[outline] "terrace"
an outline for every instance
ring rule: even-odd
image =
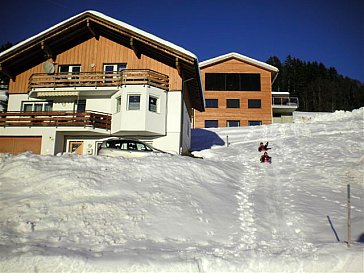
[[[80,87],[89,87],[93,88],[102,87],[115,87],[125,85],[148,85],[165,90],[169,90],[169,78],[168,76],[152,70],[144,69],[127,69],[120,72],[107,73],[109,72],[90,72],[68,73],[56,73],[52,74],[42,73],[37,73],[32,75],[29,80],[28,87],[29,91],[34,91],[42,89],[52,89],[57,90],[71,87],[75,88]]]
[[[110,130],[111,128],[111,115],[109,114],[92,111],[78,112],[63,112],[59,111],[41,112],[17,112],[13,111],[13,112],[0,113],[0,126],[6,127],[11,126],[21,126],[26,127],[43,126],[62,127],[60,126],[75,127],[89,127],[94,129],[96,128]]]

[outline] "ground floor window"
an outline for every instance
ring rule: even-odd
[[[128,98],[128,110],[140,110],[140,95],[129,95]]]
[[[257,126],[262,125],[262,121],[248,121],[248,125],[251,126]]]
[[[217,128],[218,126],[218,120],[205,120],[205,128]]]
[[[51,101],[24,101],[26,102],[22,102],[22,104],[21,111],[26,112],[47,112],[52,111],[53,107],[53,102]]]
[[[75,100],[74,110],[78,113],[82,113],[86,111],[86,100],[77,100],[76,102]]]
[[[121,96],[118,96],[116,99],[116,111],[118,114],[121,110]]]
[[[156,97],[150,96],[149,99],[149,111],[154,112],[156,113],[157,111],[157,107],[158,99]]]
[[[229,127],[239,127],[240,125],[240,121],[238,120],[228,120],[226,126]]]

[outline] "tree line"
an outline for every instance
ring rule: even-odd
[[[336,69],[332,67],[327,68],[321,63],[315,62],[306,62],[288,55],[283,63],[275,56],[268,58],[267,63],[277,67],[280,71],[272,87],[273,91],[288,91],[292,97],[298,97],[299,101],[299,111],[312,112],[333,112],[336,110],[345,110],[350,111],[364,106],[364,84],[360,81],[345,77],[337,73]]]

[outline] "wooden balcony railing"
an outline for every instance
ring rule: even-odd
[[[40,73],[32,74],[29,80],[28,88],[31,90],[38,88],[53,88],[76,87],[101,87],[110,86],[133,85],[148,85],[167,90],[169,89],[169,78],[168,76],[152,70],[141,70],[127,69],[120,72],[107,73],[105,72],[81,72],[76,74],[64,73],[53,73],[55,74]]]
[[[10,112],[0,113],[0,126],[25,126],[29,127],[38,126],[46,126],[59,127],[63,126],[80,127],[86,127],[99,128],[109,130],[111,129],[111,115],[104,113],[87,111],[78,113],[79,112],[70,112],[52,111],[50,112]]]

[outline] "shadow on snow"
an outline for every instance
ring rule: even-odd
[[[213,146],[224,146],[225,144],[224,140],[223,140],[215,133],[211,131],[203,129],[191,129],[191,151],[198,151],[206,149],[210,149]]]

